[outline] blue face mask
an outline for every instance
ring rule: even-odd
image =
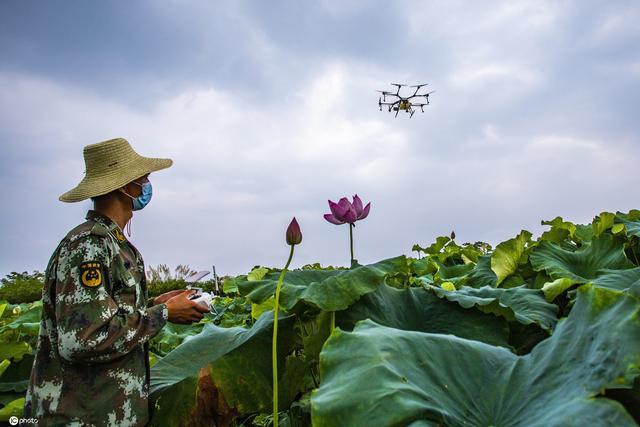
[[[135,181],[132,182],[136,184],[142,188],[142,192],[139,196],[135,198],[123,191],[123,193],[130,197],[132,199],[133,207],[133,211],[141,210],[149,203],[152,197],[152,186],[150,182],[145,182],[141,184]]]

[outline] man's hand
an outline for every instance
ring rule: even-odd
[[[174,296],[166,301],[166,304],[169,314],[168,320],[173,323],[184,324],[189,324],[200,320],[204,317],[203,313],[208,312],[209,308],[188,299],[189,295],[196,291],[190,290],[180,290],[178,295]]]
[[[182,293],[191,291],[183,289],[177,289],[179,290],[175,290],[168,292],[164,293],[158,296],[153,299],[153,305],[162,304],[160,303],[165,303],[170,299]]]

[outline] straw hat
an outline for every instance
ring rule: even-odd
[[[149,173],[170,167],[173,163],[172,159],[150,158],[141,156],[133,150],[128,141],[122,138],[117,138],[85,146],[83,152],[86,170],[85,176],[77,186],[59,197],[60,202],[78,202],[90,198],[106,194],[119,188]]]

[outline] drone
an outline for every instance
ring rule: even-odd
[[[377,90],[383,95],[379,99],[379,107],[382,112],[382,106],[388,106],[388,112],[395,111],[395,117],[398,116],[399,111],[404,111],[409,114],[411,119],[416,110],[413,107],[419,107],[424,114],[424,106],[429,105],[429,95],[436,91],[432,91],[424,94],[418,94],[419,90],[423,87],[429,84],[422,84],[408,87],[415,88],[415,91],[412,96],[404,97],[399,94],[401,88],[407,86],[406,84],[391,83],[391,85],[397,87],[396,93]],[[418,97],[424,97],[427,101],[424,103],[413,103],[411,100]],[[397,99],[392,102],[386,102],[386,96],[396,97]]]

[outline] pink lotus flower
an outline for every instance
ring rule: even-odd
[[[356,193],[353,197],[353,202],[349,202],[346,197],[341,198],[338,203],[328,200],[329,205],[331,212],[330,214],[325,214],[324,218],[329,222],[336,225],[340,225],[345,223],[354,224],[356,221],[364,219],[368,216],[370,209],[370,202],[363,209],[363,203]]]
[[[353,242],[353,230],[356,221],[364,219],[368,216],[370,209],[370,202],[363,209],[363,203],[356,193],[353,197],[353,202],[349,202],[346,197],[341,198],[338,203],[328,200],[331,213],[323,215],[325,219],[332,224],[339,225],[349,223],[349,236],[351,260],[351,268],[355,268],[358,264],[354,257]],[[332,332],[335,327],[335,312],[331,312],[331,319],[330,328]]]

